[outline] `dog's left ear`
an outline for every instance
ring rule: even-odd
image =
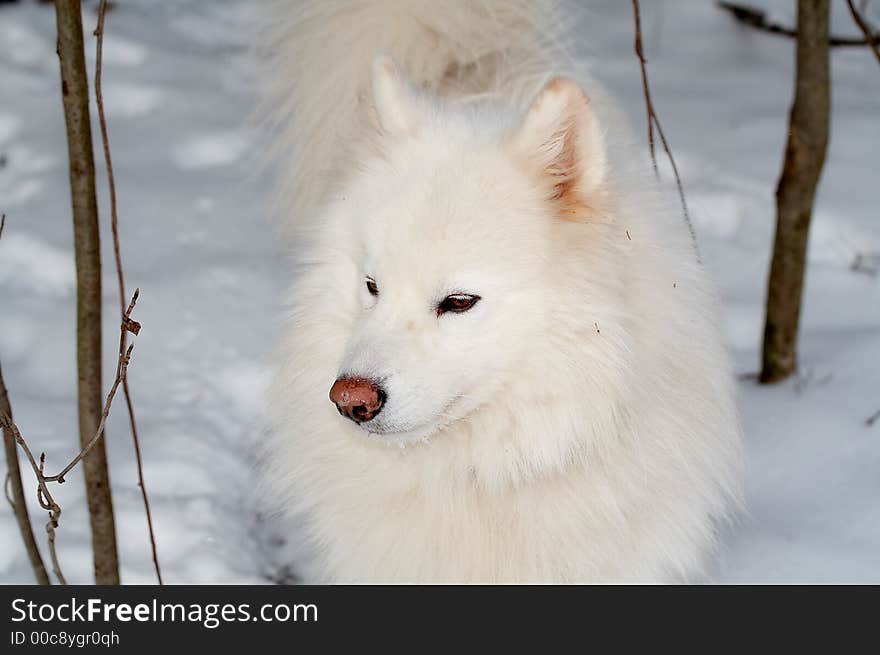
[[[372,70],[373,112],[371,118],[378,130],[385,134],[394,135],[411,135],[417,130],[423,119],[415,92],[410,85],[403,77],[393,60],[386,55],[378,55],[373,59]]]
[[[565,213],[577,212],[580,206],[595,204],[595,196],[602,188],[607,172],[607,161],[604,139],[590,101],[577,84],[567,78],[555,78],[545,85],[533,101],[522,124],[514,132],[511,143],[516,157],[525,162],[546,182],[550,199],[559,202]]]

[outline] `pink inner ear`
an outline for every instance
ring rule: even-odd
[[[574,192],[579,176],[579,165],[576,146],[577,140],[577,126],[575,121],[567,121],[567,125],[554,136],[554,140],[561,140],[561,145],[555,147],[556,153],[545,169],[546,173],[553,179],[553,191],[550,200],[561,200]]]
[[[558,215],[567,220],[574,220],[583,215],[588,208],[585,198],[581,196],[582,159],[583,153],[578,152],[580,129],[575,110],[565,116],[552,135],[541,147],[539,156],[541,159],[539,173],[551,184],[547,200],[556,206]]]
[[[556,204],[559,215],[569,220],[575,220],[601,202],[601,182],[604,175],[605,158],[604,147],[589,100],[575,83],[563,78],[557,78],[549,82],[534,100],[516,138],[516,146],[520,158],[525,158],[535,172],[548,182],[548,200]],[[596,175],[588,174],[595,170]]]

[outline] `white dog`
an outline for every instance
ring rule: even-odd
[[[660,192],[643,157],[617,142],[614,113],[606,113],[600,91],[564,56],[552,6],[527,0],[311,0],[286,17],[279,35],[276,106],[284,129],[279,144],[287,160],[281,200],[297,254],[290,323],[285,326],[273,396],[277,426],[266,443],[266,489],[287,516],[297,518],[313,553],[310,578],[334,582],[510,582],[669,581],[697,579],[714,547],[718,525],[736,509],[740,496],[740,436],[731,377],[717,322],[717,302],[676,203]]]

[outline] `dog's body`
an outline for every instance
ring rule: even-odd
[[[609,123],[572,81],[552,75],[573,70],[552,39],[545,2],[466,0],[317,0],[306,3],[286,32],[279,82],[291,84],[293,114],[284,146],[290,148],[284,201],[299,255],[292,297],[293,311],[280,348],[282,364],[273,388],[277,426],[267,443],[266,490],[290,517],[300,518],[315,559],[311,576],[323,581],[540,582],[683,580],[699,576],[715,542],[716,528],[739,502],[739,437],[730,372],[716,322],[716,301],[676,205],[657,190],[651,172],[602,129]],[[595,100],[596,88],[580,74],[576,81]],[[386,57],[370,62],[373,49],[388,51],[402,72]],[[349,388],[368,394],[359,409]]]

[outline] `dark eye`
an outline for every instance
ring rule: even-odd
[[[366,280],[366,286],[369,293],[374,296],[377,296],[379,291],[376,283],[373,279],[368,277]]]
[[[464,294],[455,294],[446,297],[437,307],[437,312],[438,316],[448,312],[461,313],[468,311],[480,300],[480,296]]]

